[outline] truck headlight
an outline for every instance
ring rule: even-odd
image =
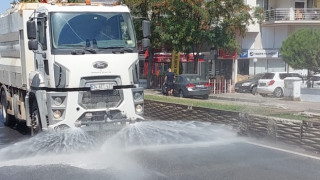
[[[93,114],[91,113],[86,113],[85,116],[86,119],[91,119],[93,116]]]
[[[59,110],[54,110],[53,115],[54,118],[57,119],[61,118],[62,114],[63,113]]]
[[[135,92],[134,95],[134,100],[137,101],[141,100],[142,98],[142,93],[138,92]]]
[[[138,113],[142,113],[143,111],[143,106],[141,104],[137,104],[139,105],[136,105],[136,112]]]
[[[54,99],[54,103],[56,106],[60,106],[62,103],[63,102],[61,98],[59,97],[55,97]]]

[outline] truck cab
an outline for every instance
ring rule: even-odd
[[[23,67],[28,77],[25,90],[13,88],[17,91],[11,90],[10,85],[3,84],[8,100],[17,93],[26,95],[18,99],[25,104],[25,120],[27,125],[35,131],[74,127],[90,128],[95,127],[107,127],[111,125],[131,123],[143,119],[144,101],[143,88],[138,87],[139,73],[137,42],[131,16],[128,7],[124,5],[87,4],[67,4],[42,4],[29,13],[29,18],[23,17],[24,24],[22,29],[24,33],[23,42],[27,42],[27,47],[21,53],[25,51],[32,52],[32,57],[25,55],[25,61],[34,63],[32,67]],[[10,106],[18,103],[8,101],[10,114]],[[20,111],[19,107],[13,107],[11,109]],[[24,94],[18,91],[25,91]]]

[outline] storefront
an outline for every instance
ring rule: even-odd
[[[210,67],[212,76],[216,79],[226,79],[228,80],[233,79],[234,74],[234,70],[237,54],[235,53],[229,53],[225,51],[221,50],[219,50],[219,54],[217,59],[212,61],[210,61],[211,66]]]
[[[172,68],[172,53],[164,53],[160,52],[162,53],[154,53],[152,62],[151,67],[151,73],[152,79],[151,86],[155,88],[159,88],[163,84],[164,78],[168,69],[168,68]],[[178,73],[174,73],[177,74],[193,74],[194,72],[194,59],[193,54],[186,55],[182,53],[181,52],[178,58],[179,58],[179,63]],[[140,61],[140,79],[147,79],[148,73],[148,66],[149,66],[147,58],[148,54],[146,57],[143,61]],[[200,73],[202,69],[202,64],[204,64],[204,60],[201,56],[198,60],[198,72]]]
[[[239,71],[238,69],[239,74],[244,75],[247,73],[251,76],[259,73],[268,72],[283,72],[287,71],[287,67],[285,62],[283,61],[279,52],[279,49],[251,49],[247,50],[242,50],[241,54],[239,56],[239,62],[242,61],[246,62],[241,65],[239,64]],[[249,65],[247,66],[243,65],[245,64]]]

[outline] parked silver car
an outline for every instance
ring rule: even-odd
[[[205,99],[208,99],[209,95],[211,90],[209,81],[201,78],[199,75],[195,74],[182,74],[177,76],[176,76],[173,93],[174,95],[182,97],[190,97],[199,96]]]

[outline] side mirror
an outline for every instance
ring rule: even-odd
[[[150,39],[146,38],[145,37],[142,41],[142,43],[143,49],[147,49],[150,45]]]
[[[144,38],[149,37],[151,33],[150,30],[150,21],[144,20],[142,21],[143,35]]]
[[[28,46],[29,50],[38,50],[38,41],[36,40],[29,40],[28,42]]]
[[[27,23],[27,33],[28,39],[36,39],[37,32],[36,29],[36,24],[34,20],[28,20]]]

